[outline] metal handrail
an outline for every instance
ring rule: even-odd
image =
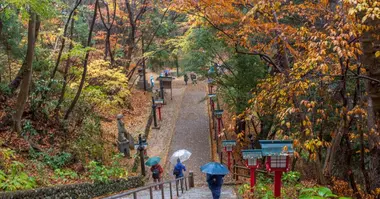
[[[165,198],[164,193],[164,186],[162,185],[169,184],[170,188],[170,198],[172,199],[173,197],[172,184],[174,181],[176,185],[176,194],[178,198],[179,196],[179,189],[178,185],[180,184],[181,193],[183,193],[184,192],[183,181],[185,181],[185,187],[186,191],[189,189],[194,187],[194,181],[193,176],[194,176],[192,172],[190,172],[188,176],[186,176],[172,180],[170,180],[163,182],[155,183],[139,188],[122,193],[103,198],[104,199],[114,199],[122,197],[133,194],[133,199],[137,199],[137,193],[141,191],[147,190],[149,189],[150,194],[150,198],[153,199],[153,187],[157,187],[158,185],[161,189],[161,194],[163,199]],[[186,178],[189,182],[187,183]]]

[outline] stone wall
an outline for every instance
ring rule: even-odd
[[[23,199],[27,198],[34,199],[59,199],[63,198],[84,199],[89,199],[95,197],[101,196],[106,194],[118,192],[138,187],[145,185],[144,184],[142,177],[131,177],[127,179],[123,179],[113,180],[108,183],[84,183],[67,185],[63,185],[52,187],[41,188],[37,189],[20,191],[12,192],[0,192],[0,199]]]

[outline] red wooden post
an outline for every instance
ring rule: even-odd
[[[218,135],[220,135],[221,131],[221,118],[218,118]]]
[[[228,153],[228,169],[231,170],[231,156],[230,158],[231,154],[231,151],[226,152]]]
[[[162,120],[161,113],[161,106],[158,106],[158,110],[159,118],[160,122]]]
[[[281,183],[282,171],[275,171],[275,175],[274,190],[274,196],[276,197],[280,197],[281,195]]]
[[[255,177],[255,173],[256,167],[250,167],[250,178],[251,192],[253,192],[253,188],[255,185],[256,181]]]

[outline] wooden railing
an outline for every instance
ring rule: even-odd
[[[153,199],[153,188],[157,187],[158,186],[160,187],[162,199],[166,198],[165,197],[165,186],[163,186],[169,184],[170,199],[174,198],[173,197],[173,189],[172,185],[175,184],[176,197],[180,197],[179,196],[180,191],[182,194],[189,189],[193,188],[194,186],[194,176],[192,172],[189,172],[189,175],[184,177],[179,178],[174,180],[165,181],[165,182],[156,183],[139,188],[133,190],[103,198],[104,199],[115,199],[123,197],[130,195],[133,195],[133,199],[137,199],[137,193],[142,191],[149,190],[150,199]]]
[[[233,177],[236,181],[239,180],[239,177],[250,178],[250,169],[245,166],[235,165],[233,165]],[[256,169],[256,172],[263,173],[265,173],[267,175],[272,176],[273,174],[267,172],[266,170]]]

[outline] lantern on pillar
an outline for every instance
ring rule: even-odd
[[[154,100],[154,103],[157,105],[159,118],[160,122],[162,120],[161,113],[161,108],[163,107],[164,103],[163,99],[158,99]]]
[[[215,109],[214,114],[218,121],[218,135],[220,135],[221,131],[221,122],[223,111],[224,110],[216,110]]]
[[[231,154],[233,150],[233,147],[236,146],[236,141],[234,140],[222,140],[222,147],[224,147],[224,150],[227,152],[228,156],[228,167],[230,171],[231,163]]]
[[[214,101],[216,98],[216,94],[208,94],[209,100],[210,98],[210,104],[211,110],[213,113],[215,109],[215,105]]]
[[[262,150],[262,154],[263,156],[267,156],[266,165],[266,169],[270,172],[274,171],[275,175],[274,196],[276,197],[280,197],[281,195],[281,177],[283,172],[285,172],[289,171],[289,168],[290,156],[292,156],[294,152],[293,145],[293,141],[270,140],[259,140]]]
[[[255,171],[260,165],[258,159],[261,158],[262,158],[262,150],[260,149],[250,149],[246,150],[242,150],[243,159],[246,161],[246,165],[250,170],[250,178],[251,192],[253,192],[253,188],[255,184],[256,180],[255,175]]]
[[[208,71],[208,76],[209,76],[208,80],[208,84],[209,94],[212,94],[213,92],[214,81],[212,77],[214,76],[215,72],[214,66],[210,66],[209,70]]]

